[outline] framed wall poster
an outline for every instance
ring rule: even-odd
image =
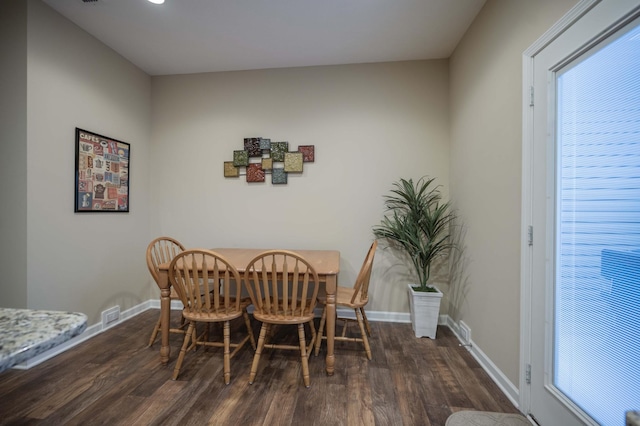
[[[129,178],[130,144],[85,130],[76,128],[75,149],[75,179],[74,212],[129,212]]]

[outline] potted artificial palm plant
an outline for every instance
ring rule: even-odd
[[[452,210],[449,202],[443,202],[439,186],[434,184],[435,178],[422,177],[417,181],[402,179],[394,183],[390,195],[384,196],[387,213],[378,226],[373,227],[373,232],[376,237],[388,242],[389,246],[399,249],[410,257],[418,282],[408,285],[410,297],[411,319],[415,337],[425,337],[435,338],[442,292],[429,282],[434,261],[446,257],[453,246],[450,227],[455,219],[455,214]]]

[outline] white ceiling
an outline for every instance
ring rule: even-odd
[[[426,59],[448,58],[486,0],[166,0],[164,5],[155,5],[145,0],[42,0],[47,4],[150,75],[161,75],[221,71]]]

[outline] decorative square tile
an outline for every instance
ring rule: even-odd
[[[244,138],[244,150],[248,152],[249,157],[262,157],[262,151],[260,145],[261,138]]]
[[[314,154],[315,146],[313,145],[305,145],[301,146],[298,146],[298,151],[302,153],[303,155],[303,162],[314,162]]]
[[[273,159],[271,158],[262,158],[262,163],[261,161],[262,169],[265,170],[269,170],[273,169]]]
[[[238,177],[239,175],[239,168],[234,166],[233,162],[231,161],[225,161],[224,164],[224,176],[227,177]]]
[[[273,161],[280,162],[284,161],[284,155],[288,150],[288,142],[271,142],[271,157]]]
[[[277,169],[273,169],[272,172],[272,184],[287,184],[287,172],[285,172],[283,168],[279,168]]]
[[[246,181],[249,182],[265,182],[265,172],[262,168],[260,163],[252,163],[247,166]]]
[[[243,166],[247,166],[249,164],[248,157],[249,159],[248,152],[244,150],[237,150],[233,152],[233,165],[237,167]]]
[[[284,154],[284,172],[294,172],[298,173],[303,171],[303,154],[300,152],[288,152]]]
[[[263,150],[270,150],[271,148],[271,139],[265,138],[260,138],[260,149]]]

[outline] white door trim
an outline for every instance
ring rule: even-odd
[[[530,388],[527,383],[527,366],[531,364],[531,306],[532,266],[531,249],[529,243],[529,228],[533,222],[532,188],[533,184],[532,152],[533,146],[533,104],[536,100],[532,98],[534,56],[563,33],[574,23],[602,0],[581,0],[525,51],[522,58],[523,80],[522,96],[523,102],[522,165],[521,234],[521,290],[520,307],[521,311],[520,350],[519,405],[520,411],[526,414],[530,413]]]

